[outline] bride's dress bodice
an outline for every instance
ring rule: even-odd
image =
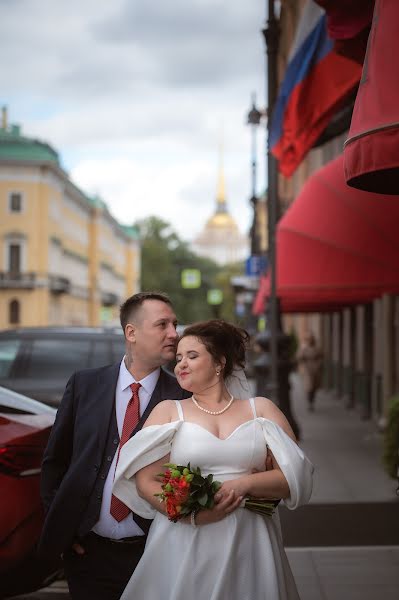
[[[175,436],[170,455],[170,462],[182,465],[190,463],[191,467],[200,467],[203,476],[213,473],[215,480],[223,481],[235,478],[250,472],[254,469],[261,471],[265,470],[265,442],[262,429],[255,418],[240,425],[225,439],[220,439],[202,426],[193,422],[184,421]]]

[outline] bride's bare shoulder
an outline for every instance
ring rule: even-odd
[[[177,416],[177,410],[176,405],[174,400],[163,400],[154,407],[145,423],[144,427],[152,425],[162,425],[176,420]]]
[[[276,405],[273,401],[264,397],[256,397],[255,399],[256,411],[257,415],[272,421],[279,425],[295,442],[297,441],[294,433],[288,421],[285,416],[282,412]]]

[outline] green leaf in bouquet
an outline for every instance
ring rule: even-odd
[[[181,509],[180,514],[181,516],[185,516],[191,513],[192,511],[192,507],[187,505],[184,505]]]
[[[212,484],[212,488],[211,488],[213,493],[215,493],[219,490],[221,486],[221,482],[217,481],[213,481]]]
[[[198,503],[203,507],[205,507],[207,503],[208,499],[208,495],[207,493],[203,493],[202,495],[197,498]]]
[[[204,481],[201,475],[199,475],[196,473],[194,473],[194,475],[192,483],[197,486],[202,486]]]
[[[169,469],[173,469],[177,468],[177,465],[173,463],[166,463],[162,466],[167,468]]]
[[[210,483],[212,483],[213,479],[213,474],[209,474],[206,479],[208,479],[206,480]]]
[[[194,490],[193,491],[190,495],[193,501],[197,502],[199,497],[201,497],[204,493],[203,489],[201,487]]]

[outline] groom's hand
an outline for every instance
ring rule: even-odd
[[[265,463],[265,470],[268,471],[273,470],[273,462],[272,457],[268,449],[267,451]]]
[[[81,556],[85,554],[86,552],[83,546],[77,542],[76,542],[71,545],[72,549],[76,554]]]
[[[266,471],[270,471],[273,470],[273,459],[268,449],[267,452],[265,462],[265,469]],[[262,472],[255,468],[253,469],[252,470],[252,474]]]

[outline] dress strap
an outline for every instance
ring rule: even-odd
[[[257,417],[255,404],[255,400],[252,396],[249,400],[249,401],[255,420]]]
[[[175,400],[175,402],[179,418],[180,421],[184,421],[184,417],[182,408],[181,404],[179,400]]]

